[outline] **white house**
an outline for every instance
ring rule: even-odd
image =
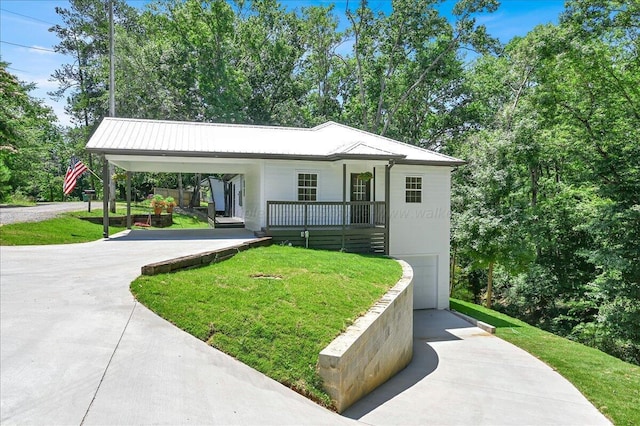
[[[332,122],[309,129],[244,125],[195,123],[116,118],[105,118],[87,144],[87,151],[105,156],[107,161],[129,172],[190,172],[208,174],[233,174],[231,199],[234,215],[244,220],[246,229],[297,245],[360,252],[381,252],[407,261],[414,269],[414,305],[415,309],[448,308],[449,284],[450,176],[452,169],[464,163],[460,160]]]

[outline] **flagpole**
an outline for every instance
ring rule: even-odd
[[[93,171],[89,168],[87,168],[88,171],[102,183],[102,180],[99,175],[98,175]]]
[[[109,235],[109,204],[111,204],[111,210],[116,213],[115,192],[115,183],[111,177],[115,172],[115,167],[108,162],[106,156],[103,156],[103,237],[108,239]],[[115,117],[115,94],[114,39],[113,10],[113,0],[108,0],[109,16],[109,105],[109,117]]]
[[[116,117],[115,94],[115,45],[114,22],[114,0],[109,0],[108,4],[109,8],[109,89],[109,117]],[[109,197],[110,211],[115,214],[116,211],[116,203],[115,196],[116,192],[115,183],[112,178],[115,173],[115,166],[110,163],[109,172],[109,179],[103,183],[103,186],[109,184]]]

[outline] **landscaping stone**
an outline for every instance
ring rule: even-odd
[[[239,252],[253,248],[271,245],[272,241],[270,237],[265,237],[227,248],[213,251],[209,251],[197,254],[180,257],[150,264],[142,266],[141,271],[142,275],[154,275],[203,266],[229,259],[234,256]]]

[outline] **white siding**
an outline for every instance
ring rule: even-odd
[[[414,308],[419,309],[433,308],[446,309],[449,305],[449,283],[450,211],[450,167],[414,166],[396,165],[391,170],[390,231],[390,254],[404,260],[417,267],[414,284]],[[405,203],[405,180],[406,176],[422,176],[422,203]]]
[[[256,165],[246,172],[244,176],[245,182],[244,219],[246,228],[252,231],[258,231],[264,226],[263,222],[265,217],[264,210],[266,206],[263,200],[264,198],[263,193],[265,185],[263,175],[264,165],[262,161],[258,161]]]
[[[270,161],[265,164],[265,195],[267,201],[297,201],[297,173],[314,173],[318,174],[318,184],[317,201],[342,201],[342,165],[331,162],[286,161]]]
[[[209,181],[211,186],[212,186],[211,190],[213,199],[215,203],[215,207],[217,211],[225,211],[224,183],[222,181],[215,178],[210,178]]]
[[[244,175],[238,175],[230,180],[232,186],[233,196],[233,216],[235,217],[245,219],[245,192],[243,189]]]

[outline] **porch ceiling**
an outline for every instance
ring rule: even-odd
[[[247,159],[238,159],[203,157],[155,156],[133,155],[106,155],[107,160],[111,163],[127,171],[136,172],[199,173],[243,174],[256,165],[257,160]]]

